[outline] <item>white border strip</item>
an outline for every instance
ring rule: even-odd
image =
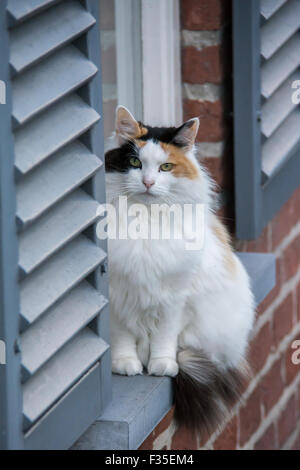
[[[181,124],[182,118],[180,49],[181,45],[180,36],[180,25],[179,0],[142,0],[142,39],[143,61],[143,87],[144,121],[146,124],[163,126],[177,125]]]

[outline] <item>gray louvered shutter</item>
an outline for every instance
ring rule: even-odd
[[[105,199],[101,110],[100,47],[98,21],[98,0],[7,0],[7,16],[2,1],[1,12],[7,20],[9,31],[1,31],[9,44],[9,91],[12,106],[5,109],[11,112],[8,140],[9,154],[13,156],[15,179],[10,188],[16,207],[17,238],[11,250],[18,249],[18,280],[14,297],[19,300],[19,323],[20,341],[14,344],[15,354],[21,349],[21,366],[15,365],[14,379],[20,374],[21,389],[16,401],[23,407],[22,431],[18,438],[25,448],[68,448],[99,415],[110,399],[111,389],[106,244],[96,239],[97,208]],[[2,29],[8,28],[2,20]],[[7,158],[2,151],[1,158]]]
[[[234,95],[236,187],[237,230],[239,238],[256,238],[263,228],[299,185],[300,177],[300,107],[293,102],[292,96],[295,91],[292,87],[293,82],[300,79],[300,0],[250,0],[246,2],[234,0],[233,26],[234,30]]]

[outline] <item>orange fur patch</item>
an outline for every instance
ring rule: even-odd
[[[143,125],[139,123],[139,135],[135,137],[138,138],[142,137],[148,133],[148,129],[144,127],[143,126]]]
[[[231,275],[234,275],[236,270],[236,262],[232,251],[230,237],[228,232],[225,227],[217,217],[215,217],[213,228],[214,233],[219,240],[223,249],[224,262],[227,269]]]
[[[186,177],[190,179],[196,179],[199,175],[198,169],[186,156],[183,150],[171,144],[167,144],[160,141],[160,144],[164,150],[169,156],[168,158],[168,162],[173,164],[174,168],[171,170],[175,177]]]
[[[135,139],[135,145],[136,143],[137,147],[142,148],[149,142],[138,139]]]

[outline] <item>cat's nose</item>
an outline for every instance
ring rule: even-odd
[[[154,185],[155,181],[151,180],[143,179],[143,183],[147,189],[151,189],[149,188]]]

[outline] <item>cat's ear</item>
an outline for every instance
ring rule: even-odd
[[[116,110],[116,117],[115,128],[117,137],[120,144],[124,143],[124,141],[132,139],[138,136],[140,131],[139,123],[135,120],[133,116],[128,109],[123,106],[118,106]]]
[[[194,145],[195,141],[198,131],[200,122],[198,118],[192,118],[184,123],[183,125],[179,127],[175,136],[172,141],[177,145],[185,147],[190,148]]]

